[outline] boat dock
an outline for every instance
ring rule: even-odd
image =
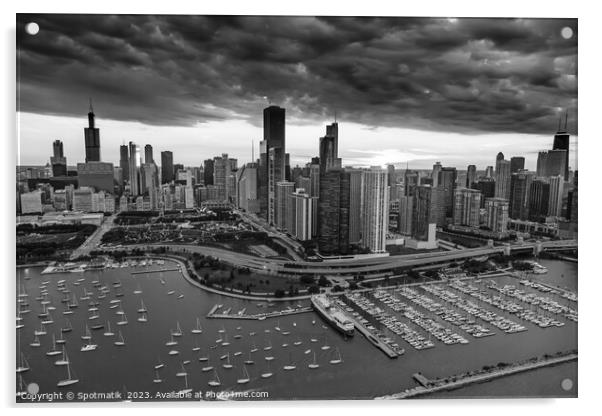
[[[357,331],[361,333],[370,343],[383,352],[391,359],[397,358],[405,352],[403,349],[399,352],[394,350],[387,344],[381,340],[367,328],[361,323],[352,317],[348,317],[352,320]]]
[[[174,267],[170,268],[161,269],[153,270],[133,271],[131,273],[132,275],[145,274],[156,273],[167,272],[176,271],[180,271],[182,270],[178,267]]]
[[[294,315],[304,313],[313,312],[311,306],[301,307],[263,313],[250,314],[246,314],[244,309],[236,313],[231,313],[227,308],[225,312],[218,313],[218,310],[222,307],[219,305],[214,305],[206,316],[208,319],[231,319],[254,320],[262,320],[270,318],[276,318],[284,316]]]

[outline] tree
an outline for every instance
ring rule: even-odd
[[[339,285],[334,285],[332,289],[332,292],[342,292],[343,290],[343,288]]]
[[[277,289],[274,293],[274,296],[277,298],[281,298],[285,296],[285,291],[281,289]]]
[[[318,285],[322,287],[330,286],[330,283],[326,277],[322,275],[319,279],[318,281]]]
[[[302,283],[310,285],[315,283],[315,279],[313,276],[309,275],[303,275],[302,277],[301,275],[300,282]]]
[[[308,288],[308,293],[311,294],[316,294],[320,293],[320,287],[314,284]]]

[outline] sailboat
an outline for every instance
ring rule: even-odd
[[[245,361],[244,364],[249,365],[253,365],[254,363],[254,362],[251,357],[251,352],[249,352],[248,360]]]
[[[174,356],[174,355],[178,355],[179,353],[179,351],[175,350],[170,350],[168,354]]]
[[[237,379],[237,384],[245,384],[249,382],[250,380],[250,378],[245,366],[243,366],[243,374],[242,378]]]
[[[328,345],[327,340],[326,334],[324,340],[324,345],[320,348],[323,350],[329,350],[331,347]]]
[[[226,331],[224,326],[222,326],[222,328],[217,331],[220,333],[225,333]]]
[[[69,362],[66,351],[64,346],[63,345],[62,358],[56,361],[55,364],[56,365],[58,366],[67,365],[69,364]]]
[[[289,364],[284,365],[283,369],[286,371],[296,370],[296,365],[293,363],[292,358],[292,354],[289,354]]]
[[[159,377],[159,373],[158,370],[155,370],[155,378],[153,379],[153,383],[161,383],[163,380]]]
[[[221,385],[221,383],[218,374],[216,370],[214,370],[214,378],[208,382],[208,385],[212,387],[217,387]]]
[[[272,349],[272,346],[270,340],[268,340],[268,345],[263,348],[264,351],[268,351]]]
[[[38,336],[36,335],[34,335],[34,339],[30,344],[31,347],[40,347],[41,344]]]
[[[258,351],[258,349],[255,344],[256,343],[253,343],[253,347],[251,348],[250,352],[253,353]]]
[[[277,331],[280,331],[281,329],[279,325],[279,320],[278,320],[276,325],[274,329]]]
[[[313,357],[313,362],[308,365],[308,368],[312,369],[316,369],[320,367],[316,360],[316,354],[314,350]]]
[[[203,372],[205,372],[213,370],[213,366],[209,365],[208,366],[202,367],[201,370]],[[207,361],[210,359],[207,357],[202,357],[205,359],[202,361]],[[199,358],[199,361],[201,361],[201,358]]]
[[[66,306],[66,310],[62,311],[63,315],[70,315],[74,313],[74,312],[71,308],[67,302]]]
[[[171,340],[165,343],[167,344],[164,345],[169,346],[174,346],[178,344],[178,342],[174,340],[173,336],[174,337],[173,333],[171,333],[171,334]]]
[[[104,332],[104,336],[110,337],[108,336],[114,336],[114,334],[111,330],[110,323],[111,322],[107,321],[107,330]]]
[[[142,313],[142,315],[141,316],[137,318],[137,321],[145,323],[146,322],[148,322],[148,319],[146,313]]]
[[[205,362],[209,360],[209,356],[208,355],[206,356],[202,356],[198,357],[198,361],[203,362]]]
[[[182,377],[187,376],[187,373],[184,367],[184,365],[182,362],[181,367],[181,371],[177,373],[176,372],[176,377]]]
[[[192,389],[188,387],[187,376],[186,374],[184,377],[185,383],[185,387],[184,389],[179,391],[178,393],[181,394],[187,394],[192,392]]]
[[[145,305],[142,298],[141,301],[141,305],[139,309],[138,310],[139,313],[143,313],[147,312],[147,310]]]
[[[67,341],[63,338],[63,334],[64,333],[60,332],[60,338],[56,340],[56,343],[59,344],[65,344],[66,342]]]
[[[113,343],[115,344],[113,345],[120,346],[125,346],[125,343],[124,338],[120,330],[119,333],[119,339]]]
[[[41,323],[40,326],[40,330],[38,330],[34,331],[34,335],[46,335],[46,332],[45,327],[43,323]]]
[[[228,340],[227,334],[225,334],[225,338],[223,342],[221,344],[222,346],[226,346],[230,345],[229,341]]]
[[[45,354],[48,356],[54,356],[59,354],[62,352],[59,350],[57,350],[56,345],[55,336],[53,333],[52,337],[53,341],[52,342],[52,350],[49,351]]]
[[[80,381],[79,380],[75,378],[72,378],[70,367],[70,366],[69,362],[67,365],[68,373],[68,378],[64,380],[59,381],[57,384],[58,387],[63,387],[71,385],[76,383]]]
[[[127,316],[126,316],[125,312],[120,316],[122,316],[121,320],[117,322],[117,325],[124,325],[128,324]]]
[[[172,331],[172,335],[177,337],[181,337],[183,334],[178,320],[177,322],[177,327],[175,331]]]
[[[79,306],[78,303],[75,293],[73,293],[72,296],[71,302],[68,304],[69,308],[77,308]]]
[[[191,330],[191,333],[195,334],[199,334],[202,333],[202,328],[200,322],[200,320],[197,316],[196,321],[196,327]]]
[[[161,361],[159,356],[158,358],[158,362],[154,367],[155,370],[157,370],[164,367],[164,365]]]
[[[263,378],[266,379],[266,378],[270,378],[273,374],[270,370],[269,360],[268,362],[267,360],[267,368],[265,372],[260,375],[262,379]]]
[[[297,341],[294,342],[293,345],[298,346],[302,344],[301,338],[299,337],[298,336]]]
[[[29,364],[28,363],[26,359],[24,354],[21,351],[21,360],[20,365],[16,368],[16,372],[19,373],[25,372],[30,370]]]
[[[340,352],[338,348],[335,348],[335,358],[331,360],[330,359],[330,364],[339,364],[342,362],[342,358]]]
[[[234,356],[238,356],[242,355],[242,352],[240,351],[238,351],[234,353]]]
[[[82,341],[83,340],[87,340],[91,339],[91,333],[86,323],[85,328],[84,335],[81,336]]]
[[[229,353],[228,353],[226,358],[227,362],[222,365],[223,368],[230,369],[232,368],[232,363],[231,365],[230,360]]]
[[[142,292],[140,285],[141,284],[138,284],[136,290],[133,291],[134,294],[141,294]]]
[[[63,333],[67,332],[71,332],[73,328],[69,320],[67,318],[66,321],[67,326],[62,328],[61,327],[61,332]]]

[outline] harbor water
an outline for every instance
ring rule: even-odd
[[[30,312],[22,315],[23,328],[17,330],[16,361],[20,362],[22,352],[31,369],[20,374],[25,385],[37,383],[40,393],[57,391],[121,393],[134,400],[162,399],[156,394],[184,390],[186,382],[193,391],[266,391],[269,399],[366,399],[398,392],[417,385],[411,376],[418,371],[430,379],[445,377],[504,362],[509,363],[577,348],[577,324],[567,319],[563,327],[540,328],[492,306],[488,308],[527,327],[525,332],[506,334],[494,328],[495,335],[478,339],[468,336],[469,344],[446,345],[435,340],[435,348],[419,351],[399,340],[406,353],[393,361],[376,349],[357,331],[354,337],[346,338],[331,328],[314,312],[262,320],[208,319],[204,316],[218,303],[233,313],[245,309],[245,315],[310,305],[309,301],[268,303],[230,298],[204,291],[192,285],[177,271],[155,271],[174,268],[174,263],[167,262],[162,265],[128,267],[85,272],[42,275],[40,267],[17,268],[18,290],[27,293]],[[576,396],[576,362],[511,376],[429,397],[503,397],[507,396],[538,397]],[[530,279],[577,291],[577,264],[554,260],[541,260],[550,272],[544,275],[529,275]],[[63,355],[48,356],[47,352],[53,350],[52,335],[59,339],[67,317],[74,330],[63,334],[72,376],[80,381],[63,390],[56,385],[67,377],[67,367],[54,365]],[[31,347],[35,330],[40,330],[40,286],[46,281],[53,323],[46,326],[46,335],[39,336],[41,347]],[[65,279],[65,286],[76,295],[79,305],[71,315],[63,315],[65,295],[57,290],[57,283]],[[109,289],[106,297],[98,300],[98,311],[89,311],[89,300],[80,300],[86,290],[95,294],[100,292],[91,283],[96,280]],[[81,352],[81,348],[87,341],[81,339],[89,326],[104,324],[104,329],[91,330],[92,342],[98,345],[97,350]],[[569,391],[560,389],[555,379],[573,378],[574,386]],[[148,322],[138,322],[141,300],[148,311]],[[179,323],[183,336],[174,338],[178,345],[166,346]],[[518,284],[515,278],[503,277],[496,279],[497,284]],[[122,309],[127,319],[127,325],[116,325],[123,316],[116,313]],[[241,385],[236,382],[245,376],[243,366],[247,370],[249,382]],[[227,355],[233,368],[224,368],[222,357]],[[111,308],[110,300],[121,300],[121,308]],[[197,326],[197,317],[203,330],[199,335],[191,332]],[[217,377],[222,385],[211,388],[208,383]],[[126,345],[115,345],[120,330]],[[109,321],[114,337],[104,336]],[[339,354],[343,361],[338,365],[329,362]],[[202,367],[213,366],[216,371],[203,372]],[[271,378],[262,378],[261,373],[273,372]],[[295,365],[294,371],[283,370],[286,365]],[[99,319],[89,320],[91,314],[99,314]],[[200,362],[198,357],[208,357],[208,362]],[[159,363],[164,364],[156,373],[155,366]],[[179,351],[177,355],[168,355],[171,350]],[[313,363],[319,364],[318,368],[308,368]],[[21,379],[17,373],[17,389]],[[187,372],[186,378],[176,375]]]

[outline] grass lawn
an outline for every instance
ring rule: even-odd
[[[209,267],[203,267],[195,271],[203,278],[209,275],[209,281],[214,286],[219,288],[223,283],[225,289],[232,288],[242,290],[249,288],[251,292],[264,293],[268,293],[273,294],[276,290],[280,289],[288,292],[291,288],[300,290],[308,287],[295,279],[293,279],[256,273],[252,271],[249,273],[242,273],[237,270],[232,271],[233,278],[231,280],[231,268],[228,267],[224,270],[215,270]]]

